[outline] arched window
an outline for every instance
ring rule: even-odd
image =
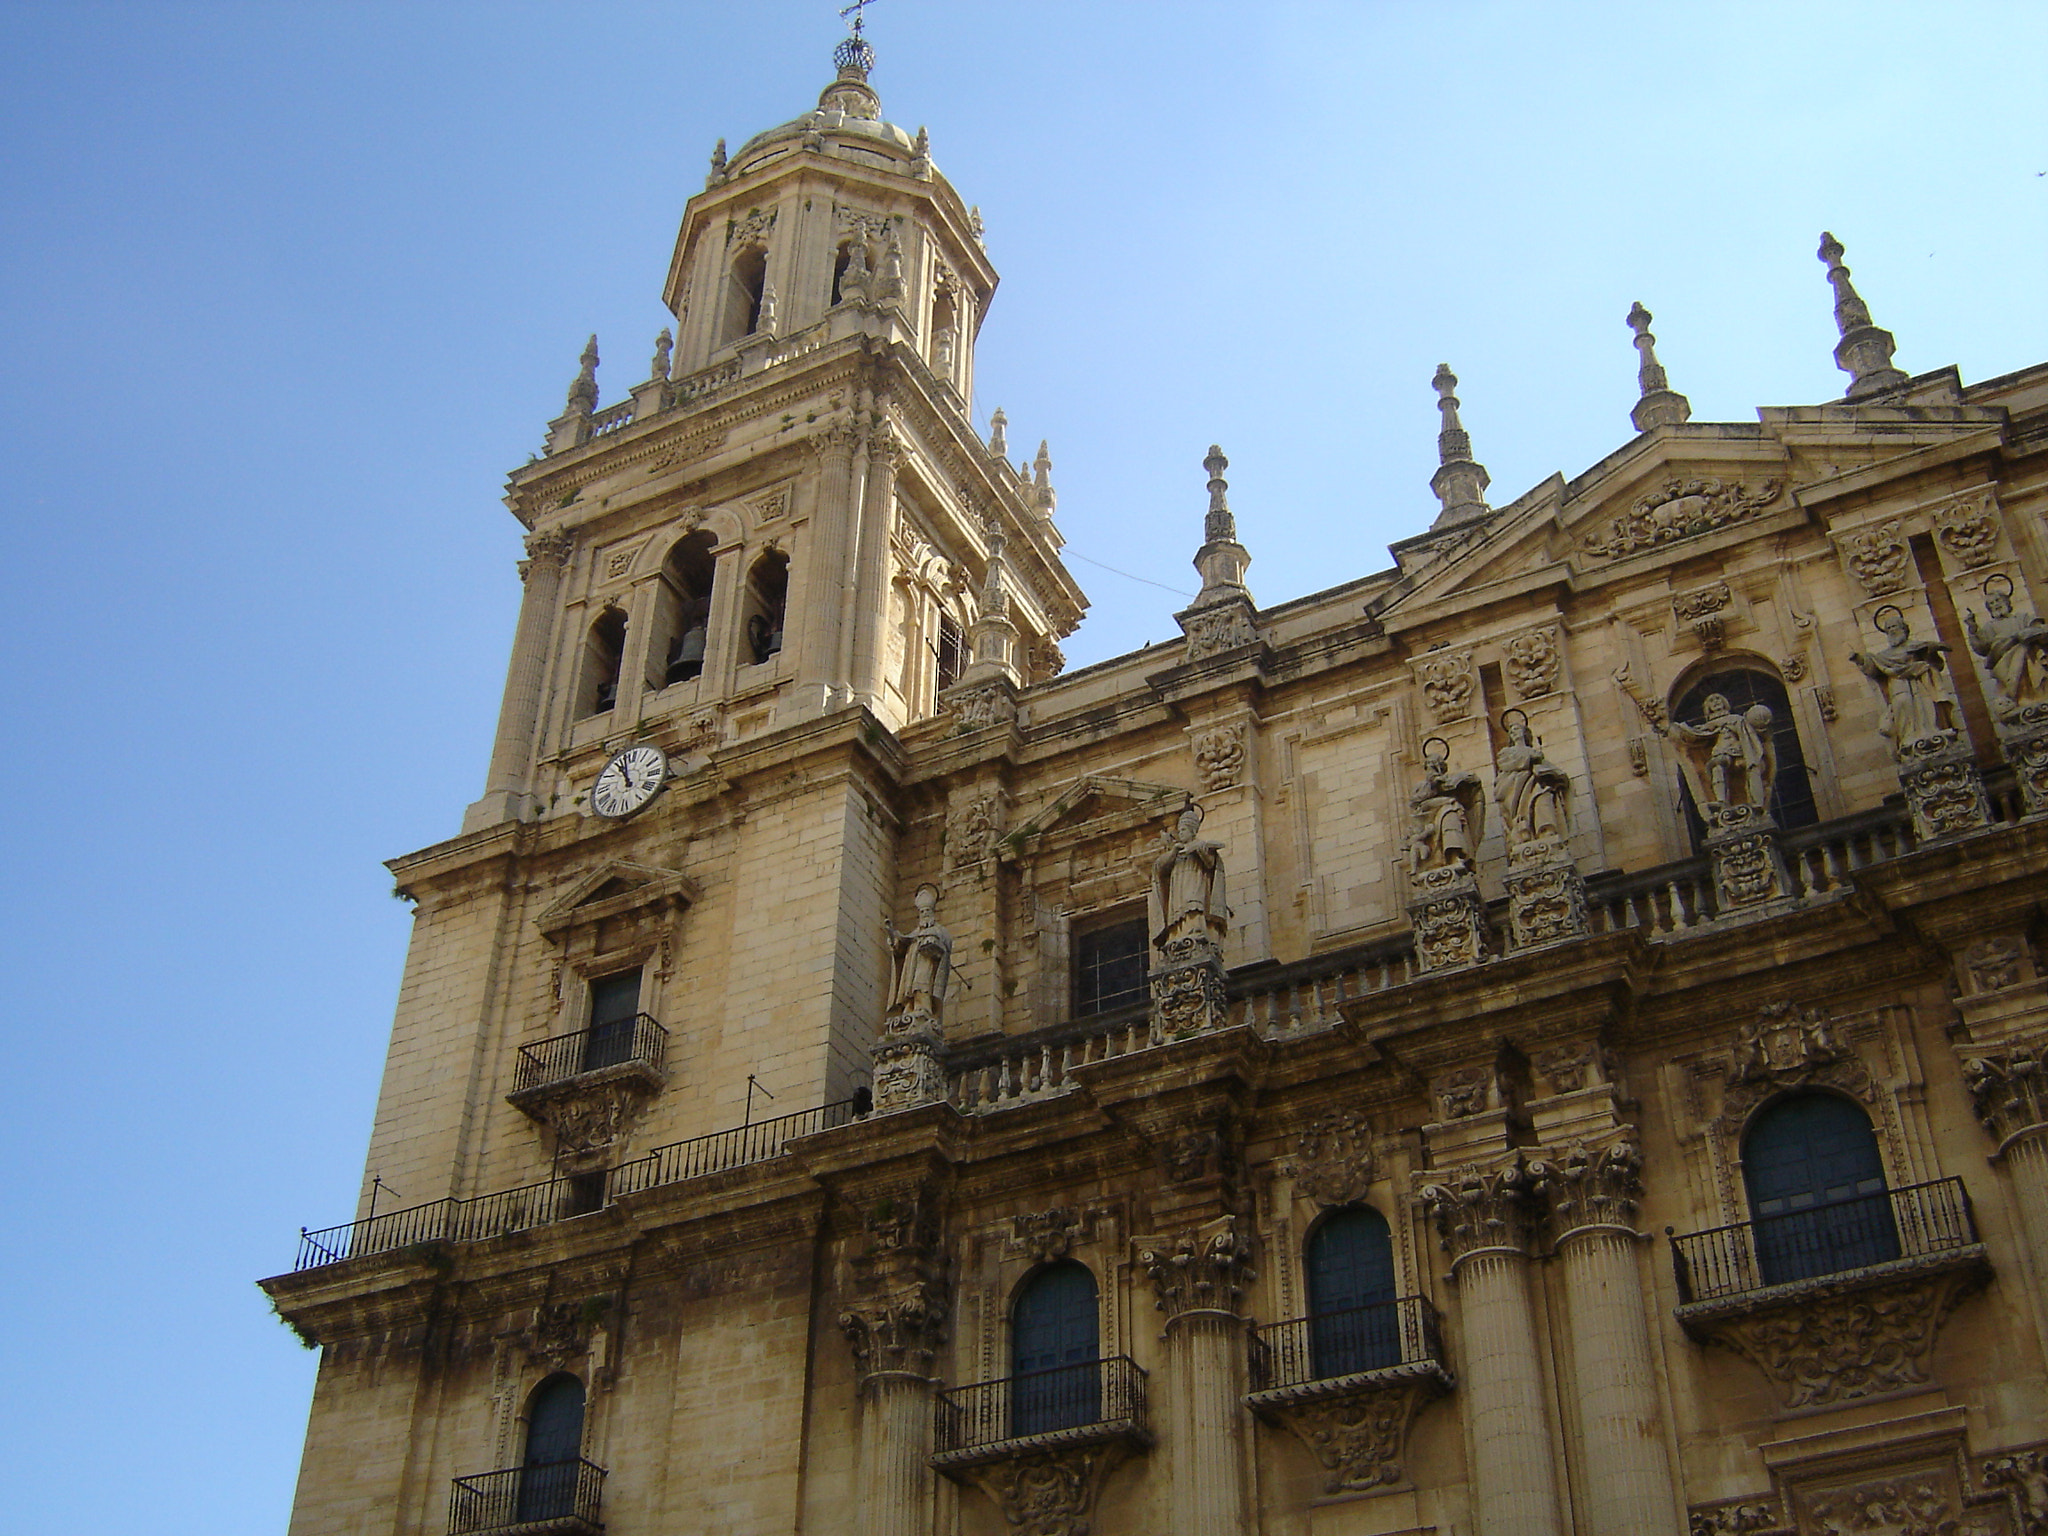
[[[959,307],[950,289],[940,288],[934,297],[931,327],[931,347],[930,360],[934,373],[951,383],[957,381],[957,359],[960,345]]]
[[[592,625],[586,638],[584,676],[579,692],[579,718],[612,710],[616,702],[626,635],[627,621],[624,611],[608,607]]]
[[[759,325],[766,280],[766,251],[758,246],[749,246],[735,257],[730,271],[726,304],[720,340],[721,345],[737,341],[755,332]]]
[[[1084,1265],[1064,1260],[1037,1271],[1018,1295],[1012,1314],[1012,1435],[1022,1436],[1096,1422],[1100,1417],[1098,1382],[1099,1328],[1096,1279]]]
[[[569,1374],[559,1373],[544,1380],[529,1400],[516,1518],[519,1522],[564,1519],[575,1514],[581,1455],[585,1397],[584,1383]]]
[[[748,662],[758,664],[770,660],[782,650],[789,574],[789,557],[777,549],[764,552],[754,563],[747,578],[745,632]]]
[[[1400,1364],[1402,1356],[1390,1228],[1383,1215],[1366,1206],[1349,1206],[1330,1213],[1312,1232],[1304,1254],[1310,1317],[1310,1350],[1314,1374],[1317,1380]]]
[[[664,565],[655,632],[663,638],[660,647],[649,649],[650,685],[658,689],[700,676],[705,658],[714,579],[714,535],[708,530],[697,530],[676,544]]]
[[[1899,1257],[1899,1241],[1877,1142],[1867,1115],[1854,1101],[1821,1091],[1801,1091],[1776,1100],[1758,1113],[1743,1140],[1743,1165],[1761,1282],[1770,1285],[1870,1266]]]
[[[1715,693],[1726,697],[1731,710],[1739,715],[1758,703],[1771,710],[1771,741],[1775,752],[1776,774],[1769,808],[1778,828],[1786,830],[1815,823],[1819,819],[1815,799],[1787,692],[1775,676],[1752,667],[1715,672],[1692,683],[1671,712],[1674,719],[1696,726],[1704,719],[1706,698]],[[1688,784],[1680,777],[1680,809],[1696,848],[1702,845],[1706,833]]]

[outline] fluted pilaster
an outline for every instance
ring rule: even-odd
[[[821,430],[813,440],[818,455],[819,473],[816,508],[810,527],[797,662],[800,692],[813,706],[829,694],[837,680],[841,635],[847,614],[846,568],[849,557],[849,527],[853,517],[855,457],[860,435],[851,424],[840,423]]]
[[[865,489],[862,497],[854,575],[849,599],[853,640],[848,677],[852,698],[873,707],[880,695],[884,649],[881,635],[888,611],[887,574],[888,551],[894,525],[897,471],[903,450],[892,428],[884,421],[871,433]]]
[[[860,1528],[864,1536],[929,1536],[932,1520],[930,1457],[932,1418],[930,1382],[914,1373],[888,1372],[871,1375],[864,1384],[860,1437]]]

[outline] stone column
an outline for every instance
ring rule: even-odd
[[[2010,1171],[2021,1216],[2022,1232],[2036,1295],[2048,1289],[2048,1043],[2013,1041],[1997,1047],[1970,1047],[1962,1068],[1978,1117],[1996,1144],[1995,1160],[2002,1160]]]
[[[564,530],[533,534],[527,541],[528,560],[522,564],[524,590],[484,795],[466,810],[463,831],[477,830],[518,818],[526,807],[531,787],[529,775],[563,577],[574,549],[574,538]]]
[[[1463,1347],[1457,1362],[1471,1448],[1475,1509],[1480,1536],[1562,1536],[1555,1449],[1549,1427],[1536,1329],[1528,1291],[1528,1247],[1532,1231],[1534,1179],[1519,1157],[1495,1167],[1458,1169],[1442,1182],[1426,1185],[1420,1193],[1435,1217],[1459,1291]]]
[[[1562,1259],[1575,1377],[1569,1394],[1579,1405],[1588,1536],[1646,1536],[1680,1532],[1671,1471],[1659,1426],[1660,1402],[1636,1255],[1634,1221],[1640,1189],[1640,1151],[1631,1136],[1591,1149],[1582,1143],[1530,1169],[1551,1199],[1559,1255]]]
[[[1176,1239],[1140,1249],[1140,1261],[1154,1285],[1158,1308],[1165,1313],[1168,1370],[1163,1392],[1154,1394],[1153,1409],[1165,1430],[1170,1474],[1170,1528],[1178,1536],[1241,1536],[1246,1527],[1242,1394],[1245,1320],[1237,1310],[1244,1285],[1252,1279],[1249,1244],[1237,1233],[1235,1217],[1224,1216]]]
[[[852,1301],[838,1319],[853,1351],[860,1396],[858,1527],[863,1536],[929,1536],[933,1518],[931,1483],[933,1360],[943,1340],[947,1313],[936,1196],[926,1187],[879,1198],[864,1216],[864,1242],[850,1261]]]

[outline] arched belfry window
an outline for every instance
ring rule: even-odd
[[[1671,711],[1673,719],[1693,726],[1703,722],[1707,698],[1717,694],[1725,698],[1731,711],[1739,716],[1759,704],[1771,712],[1769,732],[1776,768],[1769,809],[1779,829],[1788,830],[1818,821],[1816,802],[1788,694],[1776,676],[1759,668],[1742,667],[1717,671],[1692,681]],[[1706,832],[1690,787],[1681,775],[1679,783],[1679,807],[1696,848],[1702,844]]]
[[[677,543],[664,564],[657,618],[657,632],[662,638],[659,648],[650,648],[648,659],[659,667],[651,669],[650,683],[658,688],[693,679],[701,674],[705,660],[714,581],[714,535],[708,530],[697,530]]]
[[[734,257],[730,270],[720,340],[721,345],[737,341],[754,333],[759,327],[766,283],[767,257],[765,249],[756,244],[742,250]]]
[[[565,1519],[575,1514],[584,1420],[585,1388],[580,1379],[560,1372],[542,1382],[529,1401],[516,1514],[518,1522]]]
[[[744,628],[747,661],[754,664],[767,662],[782,651],[789,577],[789,556],[778,550],[768,550],[756,559],[747,577]]]
[[[624,612],[616,608],[607,608],[592,624],[586,638],[583,679],[579,688],[579,718],[612,710],[616,702],[626,639],[627,621]]]
[[[1823,1091],[1799,1091],[1777,1099],[1757,1114],[1743,1139],[1743,1169],[1761,1283],[1770,1285],[1861,1268],[1897,1258],[1901,1249],[1878,1144],[1868,1116],[1854,1101]]]
[[[1097,1421],[1100,1417],[1097,1361],[1099,1357],[1099,1322],[1096,1279],[1085,1266],[1070,1260],[1048,1265],[1032,1275],[1018,1295],[1012,1313],[1012,1435],[1025,1436]]]
[[[1304,1253],[1310,1320],[1310,1348],[1314,1374],[1319,1379],[1397,1365],[1402,1357],[1391,1234],[1386,1218],[1368,1206],[1348,1206],[1327,1214],[1310,1235]]]

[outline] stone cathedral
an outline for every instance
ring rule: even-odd
[[[1496,504],[1447,368],[1437,371],[1440,513],[1379,571],[1270,607],[1256,601],[1218,448],[1189,483],[1184,537],[1202,584],[1173,641],[1068,673],[1059,650],[1086,606],[1062,559],[1050,457],[972,426],[976,336],[997,285],[978,216],[936,167],[929,137],[886,121],[857,31],[813,111],[717,153],[682,219],[647,377],[600,405],[596,342],[506,501],[526,532],[523,597],[485,790],[452,838],[391,863],[415,926],[355,1220],[302,1231],[296,1265],[263,1288],[320,1359],[293,1536],[1723,1536],[2044,1536],[2048,1518],[2048,364],[1982,382],[1902,369],[1830,235],[1813,286],[1838,320],[1844,397],[1703,424],[1658,364],[1647,311],[1629,313],[1642,389],[1628,436],[1601,462]]]

